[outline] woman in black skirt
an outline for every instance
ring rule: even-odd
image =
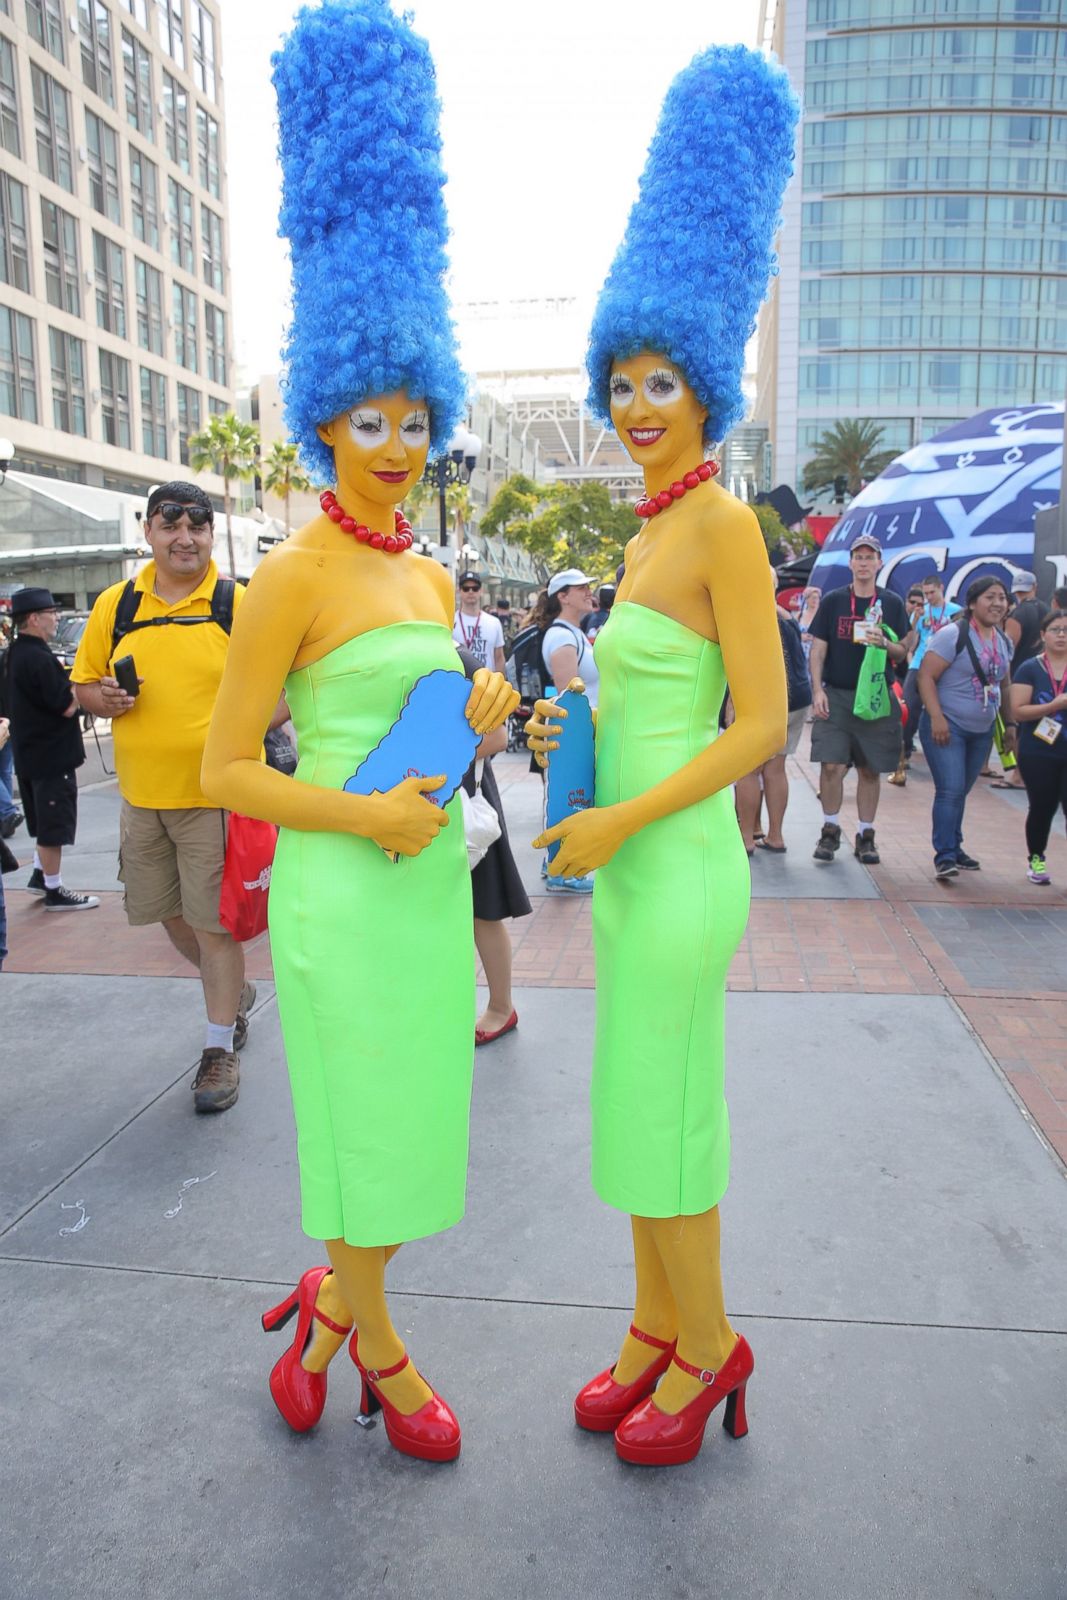
[[[489,989],[488,1004],[476,1024],[475,1046],[485,1045],[515,1028],[518,1021],[511,994],[512,957],[510,935],[505,920],[530,915],[531,907],[510,848],[504,812],[492,768],[491,756],[507,748],[506,726],[483,738],[477,757],[483,760],[481,791],[498,816],[501,832],[472,873],[472,883],[475,942]],[[461,647],[457,651],[469,679],[478,665]],[[475,790],[474,762],[462,781],[467,794],[473,797]]]

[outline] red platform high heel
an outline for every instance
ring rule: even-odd
[[[690,1365],[675,1354],[674,1363],[706,1386],[704,1391],[675,1415],[664,1414],[651,1398],[629,1414],[619,1425],[615,1434],[616,1451],[620,1458],[631,1463],[646,1465],[670,1465],[691,1461],[700,1450],[709,1416],[721,1401],[727,1401],[723,1426],[735,1438],[743,1437],[748,1431],[745,1407],[745,1389],[754,1367],[752,1352],[744,1336],[738,1336],[734,1349],[717,1373]]]
[[[390,1444],[401,1453],[432,1462],[447,1462],[459,1456],[461,1445],[461,1432],[458,1420],[446,1402],[436,1393],[415,1413],[406,1415],[398,1411],[376,1387],[380,1382],[398,1374],[410,1363],[406,1353],[400,1361],[386,1369],[365,1369],[358,1359],[358,1332],[354,1332],[350,1344],[350,1355],[361,1375],[362,1384],[360,1414],[368,1418],[381,1410]]]
[[[675,1353],[676,1341],[667,1342],[645,1333],[631,1323],[629,1332],[632,1337],[663,1352],[632,1384],[622,1386],[613,1379],[614,1368],[603,1371],[583,1387],[575,1398],[574,1413],[577,1425],[589,1431],[613,1432],[626,1415],[651,1393],[659,1379],[667,1369]]]
[[[345,1336],[351,1331],[351,1325],[342,1328],[314,1306],[323,1279],[333,1270],[330,1266],[322,1266],[305,1271],[292,1293],[279,1305],[264,1314],[261,1320],[264,1331],[274,1331],[284,1326],[299,1309],[299,1317],[293,1343],[276,1363],[270,1375],[270,1391],[279,1412],[290,1427],[298,1433],[308,1431],[319,1421],[325,1404],[327,1389],[327,1374],[307,1372],[300,1363],[310,1335],[313,1318],[335,1333]]]

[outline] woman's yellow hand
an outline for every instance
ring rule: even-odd
[[[601,808],[595,807],[580,811],[541,833],[533,842],[533,849],[545,849],[558,840],[560,847],[548,870],[551,877],[584,877],[609,861],[633,831],[627,806],[623,803]]]
[[[568,715],[565,709],[560,708],[552,701],[541,699],[535,701],[533,714],[525,724],[526,743],[533,753],[537,765],[543,769],[547,768],[550,751],[558,748],[558,740],[562,730],[561,723]]]
[[[444,808],[427,798],[428,794],[440,788],[446,781],[445,775],[407,778],[385,793],[376,792],[366,797],[373,809],[370,819],[369,837],[389,854],[415,857],[433,841],[439,832],[450,820]]]
[[[503,724],[518,705],[520,696],[503,674],[482,667],[473,674],[471,693],[465,708],[465,715],[475,733],[481,736],[491,732]]]

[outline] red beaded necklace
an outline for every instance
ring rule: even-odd
[[[346,533],[353,535],[358,542],[391,553],[400,553],[410,548],[414,542],[410,523],[399,510],[394,513],[395,533],[386,535],[358,522],[345,511],[332,491],[326,490],[320,494],[320,504],[326,515]]]
[[[704,461],[695,469],[684,474],[683,478],[671,483],[668,489],[661,490],[658,494],[639,500],[634,507],[637,517],[651,519],[680,499],[691,489],[717,475],[720,469],[718,461]]]

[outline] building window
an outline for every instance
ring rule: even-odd
[[[131,143],[129,147],[131,209],[134,235],[152,249],[159,249],[159,216],[158,178],[156,165]]]
[[[87,437],[84,353],[84,344],[82,340],[55,328],[49,328],[54,426],[63,432]]]
[[[119,183],[117,134],[111,126],[93,113],[86,110],[86,122],[90,200],[94,210],[121,226],[122,218]]]
[[[65,63],[64,37],[63,33],[64,21],[61,0],[26,0],[27,27],[31,36],[61,63]]]
[[[31,68],[38,166],[42,174],[70,192],[74,192],[72,157],[70,101],[66,90],[34,63]]]
[[[126,113],[128,123],[148,139],[152,139],[154,132],[152,97],[151,64],[149,52],[124,26],[121,31],[124,75]]]
[[[185,70],[185,52],[181,0],[159,0],[159,36],[161,44],[178,67]]]
[[[229,414],[230,408],[226,400],[213,396],[208,396],[208,407],[209,415],[216,415],[223,416]]]
[[[126,11],[130,14],[139,25],[147,31],[148,27],[147,0],[123,0]]]
[[[99,0],[79,0],[78,5],[82,71],[83,80],[87,87],[101,97],[109,106],[114,104],[109,12]]]
[[[198,391],[192,389],[183,384],[177,383],[177,412],[180,461],[184,465],[189,467],[189,437],[200,429],[201,397]]]
[[[124,448],[131,448],[131,418],[129,365],[128,361],[102,348],[99,352],[99,363],[103,438],[106,443]]]
[[[15,53],[12,45],[5,35],[0,35],[0,146],[11,155],[21,158],[16,78]]]
[[[217,97],[215,57],[214,21],[211,15],[198,0],[191,0],[193,74],[198,87],[214,101]]]
[[[225,342],[225,312],[209,302],[205,302],[205,330],[206,374],[209,380],[223,387],[227,384],[227,368]]]
[[[9,308],[0,307],[0,413],[35,423],[38,419],[34,345],[34,324],[30,318]]]
[[[168,72],[163,71],[163,114],[166,151],[170,159],[186,173],[191,173],[189,111],[188,93]]]
[[[198,372],[197,329],[197,295],[176,282],[172,286],[172,312],[175,336],[175,358],[178,364],[193,372]]]
[[[9,175],[0,173],[0,280],[17,289],[30,293],[29,249],[26,216],[26,189]]]
[[[171,259],[178,266],[191,273],[195,272],[194,240],[193,235],[193,206],[191,193],[173,179],[168,177],[168,217],[170,229]]]
[[[142,436],[143,454],[166,460],[167,450],[166,386],[164,376],[141,366],[140,373]]]
[[[48,304],[77,316],[81,315],[80,267],[78,241],[78,226],[76,218],[42,195],[41,202],[42,230],[46,293]]]
[[[219,125],[216,119],[208,114],[204,108],[196,105],[196,114],[199,176],[201,185],[216,198],[221,198],[219,148]]]
[[[164,355],[164,341],[162,295],[162,274],[141,260],[135,257],[135,286],[138,342],[143,349],[158,355]]]
[[[126,334],[125,262],[123,249],[110,239],[94,230],[93,244],[97,323],[99,327],[125,340]]]
[[[201,242],[203,277],[205,284],[219,292],[223,291],[224,281],[222,219],[205,205],[201,207]]]

